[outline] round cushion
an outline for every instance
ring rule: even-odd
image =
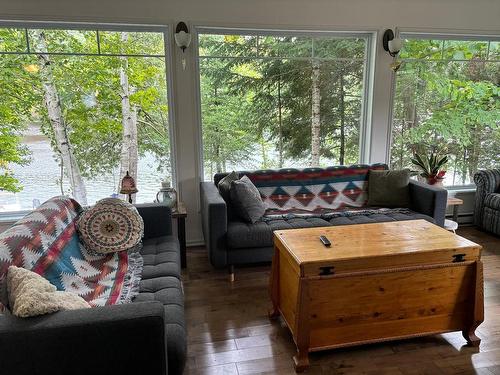
[[[76,223],[80,238],[88,249],[98,253],[109,253],[122,251],[131,249],[137,246],[140,242],[142,238],[144,230],[144,226],[142,218],[134,206],[117,198],[107,198],[99,201],[91,208],[83,212]]]

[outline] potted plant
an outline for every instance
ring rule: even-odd
[[[444,178],[446,172],[443,168],[448,160],[447,156],[440,157],[435,153],[431,153],[429,156],[425,155],[422,156],[418,154],[415,154],[413,159],[411,159],[412,163],[418,167],[419,167],[421,171],[419,175],[426,179],[427,183],[431,185],[437,185],[442,186]]]

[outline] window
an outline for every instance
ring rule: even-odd
[[[120,180],[127,171],[136,178],[139,192],[136,196],[137,202],[153,202],[162,180],[171,178],[165,47],[163,31],[137,30],[111,30],[12,28],[0,27],[0,213],[31,209],[54,195],[69,194],[85,205],[118,193]]]
[[[316,33],[238,32],[234,30],[227,33],[205,29],[199,31],[199,66],[204,169],[205,179],[211,179],[214,173],[230,170],[310,166],[320,166],[357,163],[360,159],[360,135],[365,122],[364,107],[370,34],[348,34]]]
[[[391,156],[391,164],[393,168],[412,168],[410,158],[416,153],[428,153],[432,151],[448,155],[449,159],[444,184],[450,186],[471,184],[475,172],[480,169],[499,167],[500,157],[500,41],[478,40],[428,39],[406,35],[406,40],[400,56],[403,63],[397,74],[393,113],[393,122]]]

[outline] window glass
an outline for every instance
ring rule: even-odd
[[[110,51],[124,51],[140,55],[148,55],[153,52],[163,54],[158,56],[103,55],[98,53],[96,31],[54,30],[31,30],[27,33],[38,41],[39,53],[23,54],[0,54],[0,185],[0,213],[31,209],[55,195],[68,194],[83,204],[92,204],[100,199],[118,195],[121,178],[128,172],[135,178],[139,191],[133,198],[138,202],[153,202],[162,180],[170,179],[171,174],[167,92],[166,81],[166,60],[164,55],[163,32],[120,32],[117,37],[106,39],[105,47]],[[20,34],[0,29],[4,44],[16,44]]]
[[[367,38],[341,38],[337,37],[293,35],[260,35],[250,38],[243,35],[216,35],[204,33],[199,35],[200,44],[199,57],[204,169],[204,178],[208,180],[217,172],[266,168],[322,166],[342,164],[353,164],[359,162],[359,134],[364,122],[361,109],[364,98]],[[252,38],[257,38],[255,51]]]
[[[444,183],[448,186],[466,185],[473,183],[473,175],[477,170],[498,167],[500,160],[500,62],[486,59],[489,41],[463,41],[451,40],[435,41],[412,39],[407,39],[401,54],[403,62],[397,73],[393,113],[391,157],[392,168],[417,168],[410,163],[415,154],[428,155],[432,152],[449,156]],[[495,49],[498,42],[490,42],[490,57],[495,56]]]

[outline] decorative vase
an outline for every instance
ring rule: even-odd
[[[177,194],[174,188],[171,187],[169,181],[164,181],[160,190],[157,194],[156,197],[156,202],[163,203],[167,205],[168,207],[172,208],[176,207],[177,203]]]
[[[436,177],[428,177],[427,179],[427,183],[430,185],[438,186],[439,187],[443,187],[443,182],[444,178]]]

